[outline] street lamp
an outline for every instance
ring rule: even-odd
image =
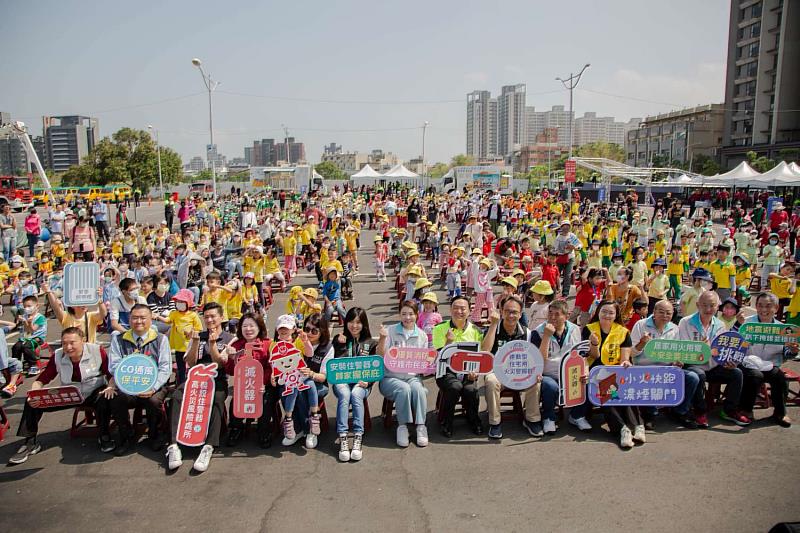
[[[573,91],[577,86],[585,70],[591,66],[587,62],[577,75],[572,73],[571,72],[569,78],[563,79],[557,76],[556,81],[560,81],[569,91],[569,112],[570,116],[569,127],[569,154],[568,159],[572,159],[573,153],[573,129],[574,120],[573,103]],[[572,183],[567,184],[569,201],[571,206],[572,200]]]
[[[205,86],[208,92],[209,110],[209,122],[210,146],[214,147],[213,132],[212,98],[212,93],[220,83],[212,80],[210,74],[206,75],[203,69],[201,60],[197,58],[193,58],[191,61],[193,65],[199,69]],[[213,201],[216,202],[217,198],[217,190],[216,179],[215,162],[212,158],[211,163],[213,194]]]
[[[425,142],[426,130],[430,123],[426,120],[423,125],[422,143],[421,170],[421,176],[424,181],[425,179]]]
[[[150,131],[152,136],[154,130],[155,132],[155,136],[157,151],[158,169],[159,185],[161,197],[162,201],[164,198],[164,193],[162,176],[162,172],[160,152],[160,147],[158,131],[153,129],[152,124],[147,126]]]

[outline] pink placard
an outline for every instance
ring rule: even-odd
[[[424,374],[422,375],[434,374],[436,370],[436,361],[437,351],[432,349],[412,347],[403,347],[393,346],[388,351],[384,358],[384,363],[385,367],[388,371],[400,374]]]
[[[178,443],[188,446],[199,446],[204,444],[208,431],[215,390],[215,378],[217,374],[217,363],[212,363],[207,365],[199,364],[189,369],[185,385],[176,438]]]

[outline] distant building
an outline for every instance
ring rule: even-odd
[[[342,153],[342,146],[333,142],[328,145],[324,146],[324,149],[323,154],[327,155],[331,155],[335,154]]]
[[[274,146],[274,150],[276,163],[283,162],[290,164],[301,163],[306,161],[304,143],[296,141],[294,137],[288,137],[283,142],[279,141]],[[287,155],[287,146],[288,148],[288,158]]]
[[[388,170],[402,162],[396,155],[390,152],[384,152],[380,149],[373,149],[370,153],[368,162],[373,169],[379,172]]]
[[[574,122],[574,146],[580,146],[591,143],[600,142],[615,144],[625,147],[626,131],[637,128],[641,119],[632,119],[628,123],[616,122],[614,117],[597,117],[596,113],[592,112],[586,112],[583,117],[576,118]]]
[[[200,172],[206,168],[206,164],[202,157],[198,156],[193,156],[190,160],[186,166],[186,170],[190,172]]]
[[[370,158],[369,154],[356,152],[341,152],[341,151],[330,153],[326,150],[321,157],[321,162],[331,162],[340,170],[346,173],[351,174],[359,171],[368,163]]]
[[[14,175],[21,174],[27,171],[28,167],[28,159],[23,144],[16,136],[9,133],[2,133],[0,136],[0,175]],[[6,112],[0,112],[0,124],[9,124],[13,122],[10,113]]]
[[[746,158],[746,153],[751,150],[772,158],[780,158],[780,149],[800,149],[800,46],[800,3],[796,0],[732,0],[730,12],[723,143],[721,154],[723,168],[731,168]]]
[[[84,157],[88,155],[100,139],[98,119],[84,116],[44,116],[43,121],[43,136],[45,140],[47,152],[48,167],[57,172],[67,171],[71,166],[78,165]]]
[[[697,155],[702,154],[717,159],[722,140],[725,109],[724,104],[710,104],[644,118],[638,129],[627,131],[626,147],[626,163],[633,166],[648,167],[658,155],[668,163],[676,161],[681,164],[688,164]]]
[[[497,132],[497,155],[506,155],[512,152],[516,147],[525,143],[526,139],[526,118],[525,113],[526,105],[526,88],[525,84],[502,86],[500,95],[497,100],[497,117],[498,123]]]
[[[253,146],[244,149],[246,156],[249,148],[249,154],[248,161],[251,166],[260,166],[270,167],[278,165],[275,152],[275,139],[262,139],[253,141]]]
[[[466,139],[466,154],[478,159],[497,154],[497,100],[491,97],[491,92],[483,90],[477,90],[467,94]]]
[[[545,166],[554,164],[563,154],[567,154],[569,150],[568,146],[559,144],[558,135],[558,128],[546,128],[544,132],[538,134],[534,140],[534,144],[522,146],[519,150],[514,152],[513,156],[510,161],[513,167],[514,173],[528,173],[532,167],[541,165]]]

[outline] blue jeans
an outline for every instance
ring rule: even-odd
[[[543,374],[541,385],[542,413],[542,417],[547,420],[556,421],[556,413],[555,409],[558,401],[559,391],[559,386],[557,381],[551,377]]]
[[[334,305],[326,305],[325,310],[325,317],[329,322],[333,316],[334,308],[343,322],[346,312],[346,311],[341,302],[341,300],[336,300]]]
[[[682,416],[686,415],[691,407],[699,408],[701,413],[705,410],[704,385],[703,381],[698,373],[683,369],[684,379],[685,396],[683,402],[678,406],[674,408],[674,412]]]
[[[311,405],[321,405],[324,401],[325,396],[327,396],[329,390],[327,384],[315,383],[316,399],[316,403],[311,403],[309,394],[301,394],[297,396],[293,419],[296,432],[308,432],[309,428],[309,423],[310,409]]]
[[[278,388],[281,395],[280,398],[286,413],[293,413],[299,395],[302,391],[304,397],[307,396],[308,401],[307,405],[311,406],[312,405],[316,406],[319,402],[314,380],[309,376],[302,380],[302,383],[310,385],[308,389],[301,391],[296,387],[287,395],[283,395],[286,386],[280,385]]]
[[[427,411],[427,390],[419,376],[406,375],[401,377],[385,377],[380,381],[379,388],[382,395],[387,399],[394,402],[397,415],[398,423],[402,425],[414,422],[418,424],[425,424]]]
[[[6,262],[10,262],[11,258],[16,252],[16,246],[17,238],[15,233],[14,235],[4,236],[2,238],[3,254],[5,258]]]
[[[353,430],[354,434],[364,434],[364,404],[372,389],[359,387],[354,384],[337,384],[333,386],[333,392],[337,399],[336,430],[338,434],[348,433],[349,408],[352,404],[353,418]]]

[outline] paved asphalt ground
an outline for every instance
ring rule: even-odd
[[[334,439],[335,398],[329,393],[326,403],[331,425],[315,450],[306,450],[300,443],[288,449],[277,443],[267,450],[258,449],[252,432],[237,448],[218,448],[207,472],[197,476],[190,468],[197,451],[184,448],[184,465],[174,473],[166,473],[163,452],[153,453],[142,443],[133,454],[120,458],[100,453],[94,440],[68,438],[71,410],[44,415],[40,437],[45,449],[22,465],[0,468],[0,531],[95,531],[103,527],[116,531],[285,531],[289,530],[434,531],[767,531],[775,522],[800,520],[797,498],[800,487],[800,409],[792,407],[788,412],[798,423],[786,430],[762,421],[772,410],[756,410],[757,421],[749,428],[738,428],[711,416],[710,430],[686,431],[660,417],[645,446],[622,452],[596,416],[593,431],[584,435],[560,420],[557,435],[542,439],[531,438],[518,423],[506,422],[501,443],[471,436],[463,419],[457,419],[454,439],[447,441],[438,432],[434,410],[437,386],[428,379],[430,447],[397,449],[393,430],[385,430],[379,417],[382,399],[376,387],[369,400],[373,428],[365,436],[364,459],[359,463],[339,464]],[[361,255],[362,273],[355,281],[355,304],[367,308],[374,333],[382,321],[397,320],[392,282],[374,283],[369,255]],[[15,435],[29,379],[22,390],[5,407],[13,426],[0,447],[0,462],[5,463],[20,444]],[[157,206],[139,209],[139,220],[158,222],[162,217]],[[284,306],[286,294],[282,294],[270,313],[270,328]],[[58,339],[58,326],[51,320],[50,339]],[[312,276],[302,275],[299,282],[312,284]],[[362,242],[372,243],[371,233]]]

